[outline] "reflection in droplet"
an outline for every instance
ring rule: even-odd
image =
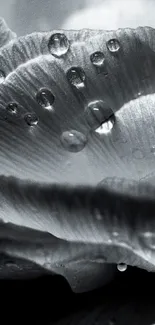
[[[24,116],[25,121],[28,125],[33,126],[38,124],[38,119],[37,115],[33,112],[31,113],[26,113]]]
[[[110,52],[115,53],[119,51],[120,49],[120,44],[118,40],[116,39],[110,39],[107,43],[107,47]]]
[[[50,38],[48,45],[49,50],[52,55],[58,58],[64,55],[68,52],[70,45],[70,44],[67,38],[64,34],[60,33],[55,33],[57,34],[53,34]]]
[[[76,87],[78,89],[84,88],[85,86],[85,77],[86,79],[85,73],[83,69],[79,67],[73,67],[68,70],[66,76],[67,74],[67,78],[69,82],[70,82],[72,86]]]
[[[103,53],[99,51],[96,52],[95,51],[92,55],[91,53],[90,59],[93,65],[97,67],[102,67],[104,65],[105,57]]]
[[[118,271],[123,272],[127,270],[127,265],[125,263],[121,263],[117,265],[117,267]]]
[[[0,70],[0,84],[4,82],[5,78],[5,76],[4,72]]]
[[[139,234],[140,243],[141,242],[143,246],[153,250],[155,250],[155,234],[150,232],[145,232],[141,234]]]
[[[69,130],[71,131],[64,131],[61,136],[61,142],[64,148],[69,151],[74,152],[78,152],[82,150],[85,146],[87,142],[87,140],[86,136],[82,133],[78,131],[74,130]]]
[[[102,134],[106,134],[105,135],[111,132],[112,129],[114,125],[114,120],[115,119],[111,118],[109,120],[101,124],[101,126],[96,129],[95,132],[102,135]]]
[[[11,103],[10,103],[6,106],[6,110],[7,112],[12,114],[13,115],[17,114],[18,108],[18,107],[17,103],[13,102]]]
[[[141,159],[144,158],[144,154],[143,153],[140,149],[136,148],[135,147],[132,151],[132,153],[133,157],[137,159]]]
[[[36,99],[39,105],[40,105],[44,108],[48,110],[51,110],[52,108],[52,106],[54,102],[55,98],[51,91],[49,89],[45,88],[41,88],[37,93],[36,95]]]
[[[90,102],[86,108],[85,113],[85,117],[87,122],[91,128],[95,129],[101,125],[101,123],[102,123],[110,117],[113,113],[111,109],[106,102],[105,102],[101,100],[95,100],[97,101]]]

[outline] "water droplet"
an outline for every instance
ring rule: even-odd
[[[58,58],[64,55],[68,52],[70,45],[70,44],[67,38],[64,34],[60,33],[55,33],[57,34],[53,34],[50,38],[48,45],[49,50],[52,55]]]
[[[48,110],[54,109],[52,107],[52,106],[54,102],[55,98],[51,91],[45,88],[41,88],[36,95],[36,99],[39,105],[40,105],[44,108]]]
[[[152,146],[150,150],[151,152],[151,153],[155,155],[155,145],[153,146]]]
[[[120,49],[120,44],[118,40],[116,39],[110,39],[107,43],[107,47],[109,51],[113,53],[117,53]]]
[[[141,159],[144,158],[144,155],[142,151],[136,148],[135,147],[132,151],[133,157],[137,159]]]
[[[112,129],[114,125],[114,120],[115,119],[111,118],[109,120],[101,124],[101,126],[96,129],[95,132],[99,134],[105,134],[105,135],[111,132]]]
[[[4,72],[0,70],[0,84],[4,82],[5,78],[5,76]]]
[[[117,267],[118,271],[123,272],[127,270],[127,265],[125,263],[121,263],[117,265]]]
[[[74,130],[69,130],[71,131],[64,131],[61,136],[61,141],[64,148],[69,151],[74,152],[78,152],[82,150],[85,147],[87,140],[86,136],[82,133],[78,131]]]
[[[91,53],[90,59],[93,65],[97,67],[102,67],[104,65],[105,57],[103,53],[99,51],[96,52],[92,54]]]
[[[6,106],[6,108],[7,112],[12,114],[13,115],[17,114],[18,110],[18,104],[14,102],[10,103]]]
[[[37,125],[38,123],[38,119],[37,115],[33,112],[34,113],[28,113],[24,115],[24,118],[27,124],[31,126]]]
[[[155,250],[155,234],[150,232],[146,232],[144,233],[139,235],[139,238],[140,240],[144,246],[150,249]]]
[[[96,100],[98,101],[94,101],[88,104],[85,111],[85,115],[87,122],[91,128],[95,129],[101,125],[101,123],[102,123],[110,117],[113,113],[113,112],[109,106],[108,107],[107,103],[101,100]]]
[[[67,71],[67,77],[68,81],[72,84],[72,86],[76,87],[78,89],[84,88],[85,86],[85,77],[86,79],[85,73],[83,69],[79,67],[73,67]]]

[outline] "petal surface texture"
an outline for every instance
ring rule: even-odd
[[[28,35],[18,38],[0,21],[0,31],[3,35],[0,51],[0,183],[1,253],[39,266],[41,270],[60,274],[66,277],[73,290],[79,292],[86,291],[107,283],[115,274],[116,264],[123,263],[153,271],[155,270],[154,249],[154,225],[155,209],[154,205],[155,143],[154,129],[155,121],[154,111],[155,103],[155,29],[148,27],[139,27],[135,29],[119,29],[115,31],[91,30],[59,30]]]

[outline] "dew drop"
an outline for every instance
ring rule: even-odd
[[[55,98],[51,91],[49,89],[45,88],[41,88],[37,93],[36,95],[36,99],[39,105],[40,105],[44,108],[48,110],[54,109],[52,107],[52,106],[54,102]]]
[[[155,155],[155,145],[153,146],[152,146],[150,150],[153,155]]]
[[[14,102],[10,103],[6,106],[6,111],[11,114],[13,115],[17,114],[18,110],[18,104]]]
[[[4,82],[5,78],[5,76],[4,72],[0,70],[0,84]]]
[[[120,49],[120,44],[118,40],[116,39],[110,39],[107,43],[107,47],[110,52],[115,53],[119,51]]]
[[[82,133],[78,131],[74,130],[69,130],[71,131],[64,131],[61,136],[61,142],[64,148],[69,151],[72,152],[78,152],[82,150],[85,146],[87,142],[87,140],[86,136]]]
[[[97,133],[103,135],[101,134],[105,134],[105,135],[111,132],[112,129],[114,125],[114,120],[115,119],[111,118],[109,120],[101,124],[102,125],[98,127],[95,131]]]
[[[150,232],[146,232],[144,233],[139,235],[139,238],[140,240],[144,246],[150,249],[155,250],[155,234]]]
[[[38,124],[38,119],[37,115],[33,112],[34,113],[28,113],[24,115],[25,122],[29,125],[32,126],[34,126]]]
[[[70,82],[72,86],[76,87],[78,89],[84,88],[85,86],[85,77],[86,79],[85,73],[83,69],[79,67],[74,67],[70,68],[67,72],[67,78],[69,82]]]
[[[117,265],[117,267],[118,271],[123,272],[127,270],[127,265],[125,263],[121,263]]]
[[[101,125],[101,123],[102,123],[110,117],[113,113],[113,112],[109,106],[108,107],[107,103],[101,100],[97,100],[97,101],[90,102],[86,108],[85,113],[86,120],[90,127],[94,129],[95,129]]]
[[[103,53],[99,51],[96,52],[95,51],[92,55],[91,53],[90,59],[93,65],[97,67],[102,67],[104,65],[105,57]]]
[[[53,34],[50,38],[48,45],[49,50],[52,55],[58,58],[59,58],[67,53],[69,49],[70,45],[70,44],[67,38],[64,34],[60,33],[55,33],[57,34]]]

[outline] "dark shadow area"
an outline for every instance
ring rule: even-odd
[[[7,321],[11,318],[13,324],[22,323],[24,321],[35,324],[55,324],[58,320],[63,324],[84,324],[86,323],[107,325],[120,324],[129,324],[129,319],[131,324],[143,324],[148,325],[155,320],[155,312],[154,308],[155,300],[154,294],[155,290],[155,274],[129,267],[126,272],[118,272],[115,279],[110,285],[92,292],[80,294],[74,294],[70,289],[66,281],[61,276],[48,276],[26,281],[0,281],[1,293],[1,320]],[[121,322],[116,320],[121,318]],[[107,318],[110,322],[107,323]]]

